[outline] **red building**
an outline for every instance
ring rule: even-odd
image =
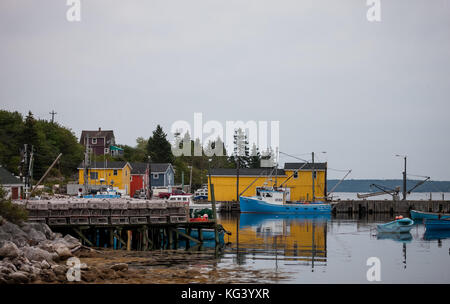
[[[0,164],[0,187],[1,187],[6,190],[6,197],[9,198],[13,199],[13,200],[21,198],[22,194],[22,188],[24,187],[24,183],[18,178],[8,171],[3,167]]]
[[[148,184],[149,171],[148,164],[146,163],[131,163],[132,170],[131,171],[130,192],[130,196],[133,197],[137,190],[148,189]]]

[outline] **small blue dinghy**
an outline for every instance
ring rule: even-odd
[[[450,230],[450,219],[425,219],[425,223],[424,221],[427,230]]]
[[[411,218],[414,220],[433,219],[450,219],[450,214],[442,213],[431,212],[427,212],[412,210],[410,211],[411,215]]]
[[[401,233],[405,233],[409,232],[412,228],[414,224],[414,221],[408,218],[397,217],[394,221],[388,223],[382,224],[377,225],[377,230],[380,232]]]

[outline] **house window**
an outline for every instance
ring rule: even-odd
[[[97,138],[92,138],[92,144],[97,144]]]
[[[293,178],[296,179],[298,178],[298,171],[295,171],[293,175]]]
[[[105,148],[104,150],[104,154],[108,154],[109,152],[109,148]]]
[[[117,170],[113,170],[113,175],[116,176],[118,175],[118,171]]]
[[[159,174],[153,174],[153,178],[156,179],[160,178],[159,177]]]
[[[90,179],[93,180],[97,180],[98,178],[98,172],[90,172]]]

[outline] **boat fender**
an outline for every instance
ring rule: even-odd
[[[401,215],[395,217],[396,220],[401,219],[403,219],[403,216]]]

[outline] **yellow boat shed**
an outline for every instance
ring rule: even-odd
[[[315,200],[325,201],[327,188],[326,182],[327,178],[327,163],[285,163],[284,168],[276,171],[272,168],[254,168],[256,169],[242,168],[239,171],[239,192],[243,196],[255,196],[257,187],[270,186],[278,186],[286,189],[288,201],[311,201],[313,198],[313,170],[315,174],[314,187],[314,192]],[[211,181],[214,186],[215,200],[219,202],[232,201],[236,201],[237,195],[237,169],[219,168],[217,169],[211,169]],[[211,192],[208,188],[208,199],[211,200]]]

